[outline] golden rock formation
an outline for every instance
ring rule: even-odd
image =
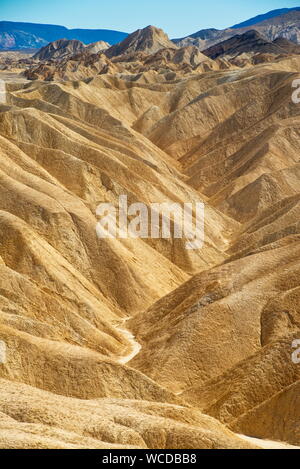
[[[293,82],[299,75],[300,57],[290,55],[265,63],[240,69],[223,59],[211,60],[192,47],[170,48],[163,34],[154,29],[130,39],[125,54],[80,54],[63,60],[28,66],[27,74],[31,81],[7,71],[1,75],[6,82],[6,101],[0,107],[0,340],[6,347],[6,357],[0,365],[0,448],[256,448],[260,446],[237,435],[285,442],[299,447],[299,401],[300,365],[292,361],[293,343],[300,339],[300,314],[299,151],[300,107],[292,101]],[[98,239],[96,209],[100,203],[118,204],[119,195],[127,195],[129,203],[205,203],[205,243],[201,250],[187,250],[184,239]]]

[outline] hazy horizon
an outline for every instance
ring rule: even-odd
[[[75,28],[86,29],[111,29],[130,33],[135,30],[149,25],[150,24],[162,28],[173,38],[185,36],[201,29],[210,28],[222,29],[275,9],[299,7],[300,1],[292,1],[270,0],[262,1],[254,0],[249,4],[235,0],[224,2],[217,0],[208,6],[205,1],[187,0],[183,3],[178,0],[165,0],[163,3],[157,0],[152,0],[151,4],[143,5],[142,10],[138,0],[130,0],[125,3],[118,0],[109,4],[95,0],[87,0],[83,2],[67,0],[62,4],[59,0],[53,0],[50,6],[37,0],[17,0],[13,1],[1,0],[1,21],[13,21],[61,25],[71,29]]]

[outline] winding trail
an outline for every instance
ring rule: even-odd
[[[124,365],[130,362],[134,357],[138,355],[141,350],[142,346],[136,340],[135,336],[129,331],[125,328],[119,327],[116,329],[123,334],[131,345],[132,350],[129,354],[119,359],[118,362],[119,363]],[[132,318],[127,318],[124,320],[124,324],[130,320]]]
[[[300,447],[290,445],[286,443],[260,439],[240,434],[235,434],[240,438],[245,441],[249,442],[262,449],[271,450],[293,450],[300,449]],[[118,327],[117,330],[124,335],[127,340],[131,345],[132,349],[130,353],[125,356],[118,359],[119,364],[125,365],[138,355],[142,348],[141,344],[138,343],[134,335],[124,327]],[[123,323],[124,325],[132,318],[126,318]],[[181,392],[176,395],[182,394]]]

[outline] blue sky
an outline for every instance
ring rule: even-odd
[[[0,20],[20,21],[63,25],[70,28],[114,29],[119,31],[132,32],[137,29],[151,24],[163,28],[172,38],[185,36],[204,28],[214,27],[219,29],[227,27],[262,13],[279,8],[300,6],[300,1],[268,0],[253,0],[249,1],[241,0],[150,0],[146,1],[138,0],[45,0],[0,0]]]

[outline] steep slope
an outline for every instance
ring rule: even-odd
[[[75,40],[60,39],[60,40],[52,42],[48,44],[44,47],[39,50],[33,57],[34,60],[39,61],[51,61],[59,59],[60,60],[74,56],[79,55],[83,52],[86,52],[90,54],[96,54],[105,50],[111,46],[109,44],[103,41],[99,41],[88,45],[83,44],[81,41]]]
[[[251,361],[246,361],[256,353],[260,353],[262,328],[261,319],[266,304],[280,294],[295,288],[299,283],[299,239],[293,243],[282,248],[270,247],[267,251],[249,256],[202,273],[198,275],[144,312],[130,320],[130,325],[143,349],[131,364],[158,382],[175,392],[181,392],[199,383],[203,385],[210,379],[221,374],[243,360],[245,360],[249,371]],[[284,353],[286,361],[285,366],[289,369],[295,368],[294,375],[299,376],[300,369],[294,366],[291,359],[285,356],[291,355],[292,338],[286,341]],[[300,330],[295,325],[295,331],[289,329],[288,325],[284,323],[282,335]],[[214,388],[223,396],[224,387],[218,382]],[[260,359],[257,366],[261,366],[266,374],[266,383],[270,385],[267,369],[263,367]],[[290,385],[290,373],[282,372],[286,380],[286,385]],[[282,273],[279,267],[284,261],[285,268]],[[236,412],[238,408],[237,404],[232,408]],[[245,372],[246,379],[251,379],[252,373],[249,377]],[[237,392],[232,390],[233,399]],[[229,387],[233,383],[228,378]],[[202,387],[199,396],[203,396]]]
[[[292,82],[296,78],[299,59],[295,57],[275,64],[260,66],[244,71],[229,71],[191,79],[187,82],[190,89],[197,84],[199,92],[187,102],[183,102],[169,114],[148,127],[145,133],[154,143],[180,161],[191,185],[206,195],[214,206],[243,223],[271,204],[297,193],[297,182],[293,182],[293,175],[297,168],[299,147],[298,143],[299,107],[292,102]],[[272,200],[268,194],[272,185]]]
[[[111,47],[106,53],[109,58],[117,56],[124,54],[129,54],[140,51],[149,54],[155,53],[161,49],[167,48],[176,49],[176,45],[170,40],[164,31],[160,29],[153,26],[149,26],[141,30],[138,30],[131,34],[123,41],[121,43]]]
[[[103,51],[107,50],[110,46],[111,45],[107,42],[103,41],[98,41],[87,45],[85,49],[91,53],[92,54],[96,54]]]
[[[300,49],[300,45],[295,43],[295,42],[290,41],[287,39],[283,37],[277,37],[272,43],[278,46],[282,49],[284,49],[285,53],[294,54],[299,54]]]
[[[241,35],[237,35],[210,48],[203,51],[203,53],[212,59],[215,59],[221,56],[231,56],[235,57],[241,54],[247,53],[256,54],[254,53],[267,54],[273,54],[278,55],[288,53],[286,52],[300,53],[300,47],[289,41],[281,38],[273,42],[268,41],[255,30],[251,30]]]
[[[173,63],[176,66],[175,71],[181,71],[180,66],[185,67],[183,66],[190,67],[189,71],[197,70],[201,69],[201,71],[218,70],[218,65],[214,62],[208,59],[206,55],[202,54],[196,47],[190,47],[181,48],[177,50],[172,48],[171,49],[167,48],[162,49],[146,58],[143,65],[147,67],[151,66],[151,70],[156,69],[157,66],[168,68],[171,68]]]
[[[64,58],[65,56],[72,55],[84,50],[85,46],[81,41],[75,40],[60,39],[60,40],[50,43],[37,52],[33,57],[34,59],[39,60],[44,60]]]
[[[271,438],[275,440],[288,441],[292,444],[300,446],[299,412],[300,406],[300,381],[297,381],[296,383],[285,389],[268,400],[242,416],[232,423],[231,427],[249,435],[255,435],[261,438]]]

